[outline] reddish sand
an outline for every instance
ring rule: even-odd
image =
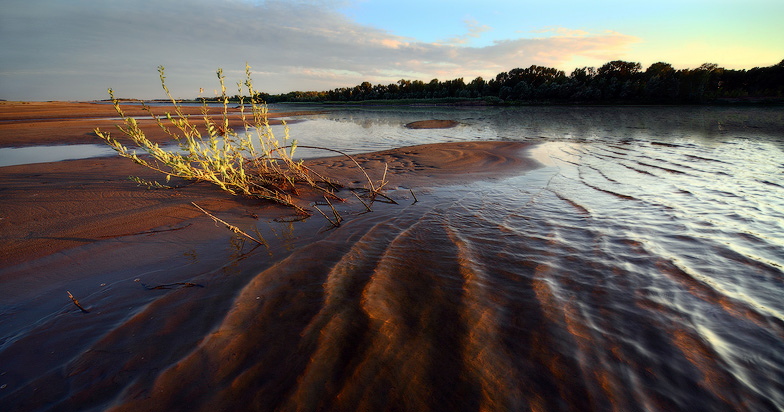
[[[185,184],[176,190],[147,190],[126,179],[130,175],[155,180],[156,174],[119,157],[113,157],[0,167],[0,289],[4,290],[5,307],[0,314],[0,357],[3,391],[0,396],[22,410],[34,410],[59,404],[66,410],[78,410],[93,404],[104,405],[124,389],[130,397],[135,387],[147,387],[155,381],[157,370],[141,373],[128,357],[167,364],[189,353],[221,319],[248,277],[240,276],[247,247],[240,245],[232,252],[233,235],[192,206],[191,201],[244,229],[278,217],[292,217],[292,211],[259,201],[232,197],[207,184]],[[420,188],[496,177],[537,167],[535,162],[525,157],[526,144],[506,142],[467,142],[418,146],[354,156],[376,183],[381,179],[388,164],[387,185]],[[97,125],[111,127],[113,114],[111,106],[87,103],[1,103],[0,108],[0,146],[96,142],[91,130]],[[266,264],[275,265],[299,242],[300,247],[326,224],[319,215],[291,228],[291,234],[275,231],[267,250],[278,254]],[[311,168],[352,186],[366,185],[365,177],[352,161],[342,156],[310,161]],[[184,287],[189,282],[202,281],[223,275],[212,287],[171,292],[166,300],[157,300],[143,282],[176,283]],[[64,292],[72,290],[77,299],[89,293],[90,298],[80,302],[91,312],[88,317],[70,318],[80,313]],[[159,329],[149,331],[156,314],[172,313],[175,306],[188,315],[181,318],[160,317]],[[135,339],[124,333],[146,337],[150,353],[128,347]],[[300,256],[313,249],[308,265],[317,266],[319,247],[300,249]],[[302,198],[302,205],[312,210],[313,196]],[[41,332],[27,333],[32,324]],[[106,334],[123,321],[124,327]],[[305,271],[301,281],[310,284]],[[131,320],[126,313],[140,313]],[[66,315],[68,322],[55,322]],[[21,335],[6,336],[10,330]],[[199,280],[189,278],[199,272]],[[142,285],[135,288],[119,285]]]
[[[94,143],[100,142],[93,130],[98,128],[118,138],[124,137],[116,128],[118,114],[109,102],[96,103],[40,102],[0,102],[0,147],[17,147],[39,145]],[[172,140],[157,125],[153,119],[140,119],[139,125],[149,139],[155,142],[162,143]],[[315,113],[317,112],[281,112],[269,114],[269,124],[281,124],[280,118]],[[127,116],[149,116],[139,105],[123,104],[121,106]],[[230,106],[228,113],[230,127],[238,128],[242,126],[239,110]],[[199,106],[182,106],[185,115],[202,116],[202,108]],[[168,112],[173,112],[173,106],[152,106],[153,113],[159,117]],[[215,119],[220,119],[220,109],[212,107],[208,113]]]

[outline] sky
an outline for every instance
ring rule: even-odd
[[[84,101],[107,98],[110,86],[118,97],[152,99],[165,98],[156,68],[165,66],[166,82],[175,97],[196,97],[203,88],[205,96],[213,95],[218,87],[216,69],[224,69],[229,94],[237,94],[237,82],[244,80],[245,64],[250,64],[255,88],[273,94],[299,90],[326,90],[357,85],[362,82],[389,84],[401,79],[413,80],[494,78],[500,72],[537,65],[559,68],[568,74],[577,67],[597,67],[615,59],[642,63],[643,69],[656,62],[668,62],[678,69],[713,63],[732,70],[775,65],[784,59],[784,1],[780,0],[581,0],[519,1],[503,0],[304,0],[282,1],[244,0],[3,0],[0,6],[0,99],[29,101],[56,100]]]

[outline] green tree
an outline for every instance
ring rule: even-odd
[[[641,67],[640,63],[617,60],[606,63],[597,70],[597,76],[603,78],[618,78],[619,81],[624,81],[629,79],[640,73]]]

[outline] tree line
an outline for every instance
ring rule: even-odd
[[[784,96],[784,60],[774,66],[740,70],[726,69],[707,63],[693,69],[674,69],[670,63],[658,62],[643,70],[640,63],[617,60],[606,63],[599,68],[589,67],[577,68],[568,75],[563,71],[552,68],[534,65],[527,68],[516,68],[488,80],[478,77],[468,82],[461,78],[444,81],[434,79],[428,82],[402,79],[387,85],[365,82],[353,87],[338,88],[327,91],[296,91],[275,95],[260,92],[258,97],[267,102],[354,102],[409,99],[420,100],[438,99],[451,102],[476,100],[482,103],[497,104],[622,104],[695,104],[722,101],[781,101]]]

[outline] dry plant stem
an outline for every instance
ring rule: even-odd
[[[394,204],[399,204],[395,200],[387,196],[380,192],[372,192],[366,189],[362,189],[362,190],[366,190],[372,194],[370,194],[371,200],[372,201],[377,201],[375,197],[380,197],[384,199],[380,202]],[[356,189],[359,190],[361,189]]]
[[[340,190],[343,186],[334,182],[318,173],[309,167],[304,164],[300,166],[305,170],[317,177],[319,179],[319,183],[323,183],[330,187],[331,190]],[[343,200],[341,198],[330,191],[318,186],[314,186],[318,189],[328,194],[335,199]]]
[[[194,206],[207,215],[213,219],[216,223],[220,223],[226,226],[229,230],[233,232],[244,236],[260,245],[266,245],[263,242],[249,235],[241,230],[237,227],[230,224],[222,220],[211,214],[193,202],[191,202]]]
[[[352,194],[361,202],[368,212],[372,212],[372,210],[369,206],[369,205],[364,202],[356,193],[352,191]]]
[[[418,201],[418,200],[412,189],[409,189],[414,199],[414,202],[411,204],[419,202]]]
[[[177,283],[164,284],[151,287],[147,285],[143,284],[141,285],[147,290],[171,289],[177,286],[188,287],[205,287],[202,285],[189,282],[175,282]]]
[[[340,221],[336,222],[331,219],[322,211],[317,207],[315,205],[314,207],[330,224],[334,227],[339,227],[340,225]]]
[[[79,303],[74,297],[69,290],[67,293],[70,298],[73,302],[81,311],[85,313],[89,313],[89,311],[87,310],[79,304]]]
[[[388,169],[388,163],[385,163],[385,168],[381,181],[380,185],[378,189],[379,190],[385,186],[387,182],[386,181],[386,177]]]
[[[337,153],[347,157],[360,169],[365,176],[370,186],[370,191],[375,192],[378,190],[375,186],[365,170],[357,161],[354,157],[344,152],[339,150],[321,147],[300,145],[296,147],[304,148],[329,151]]]
[[[342,218],[338,212],[336,210],[332,204],[326,196],[324,196],[325,201],[326,201],[332,210],[337,222],[340,223],[341,223],[343,219]]]

